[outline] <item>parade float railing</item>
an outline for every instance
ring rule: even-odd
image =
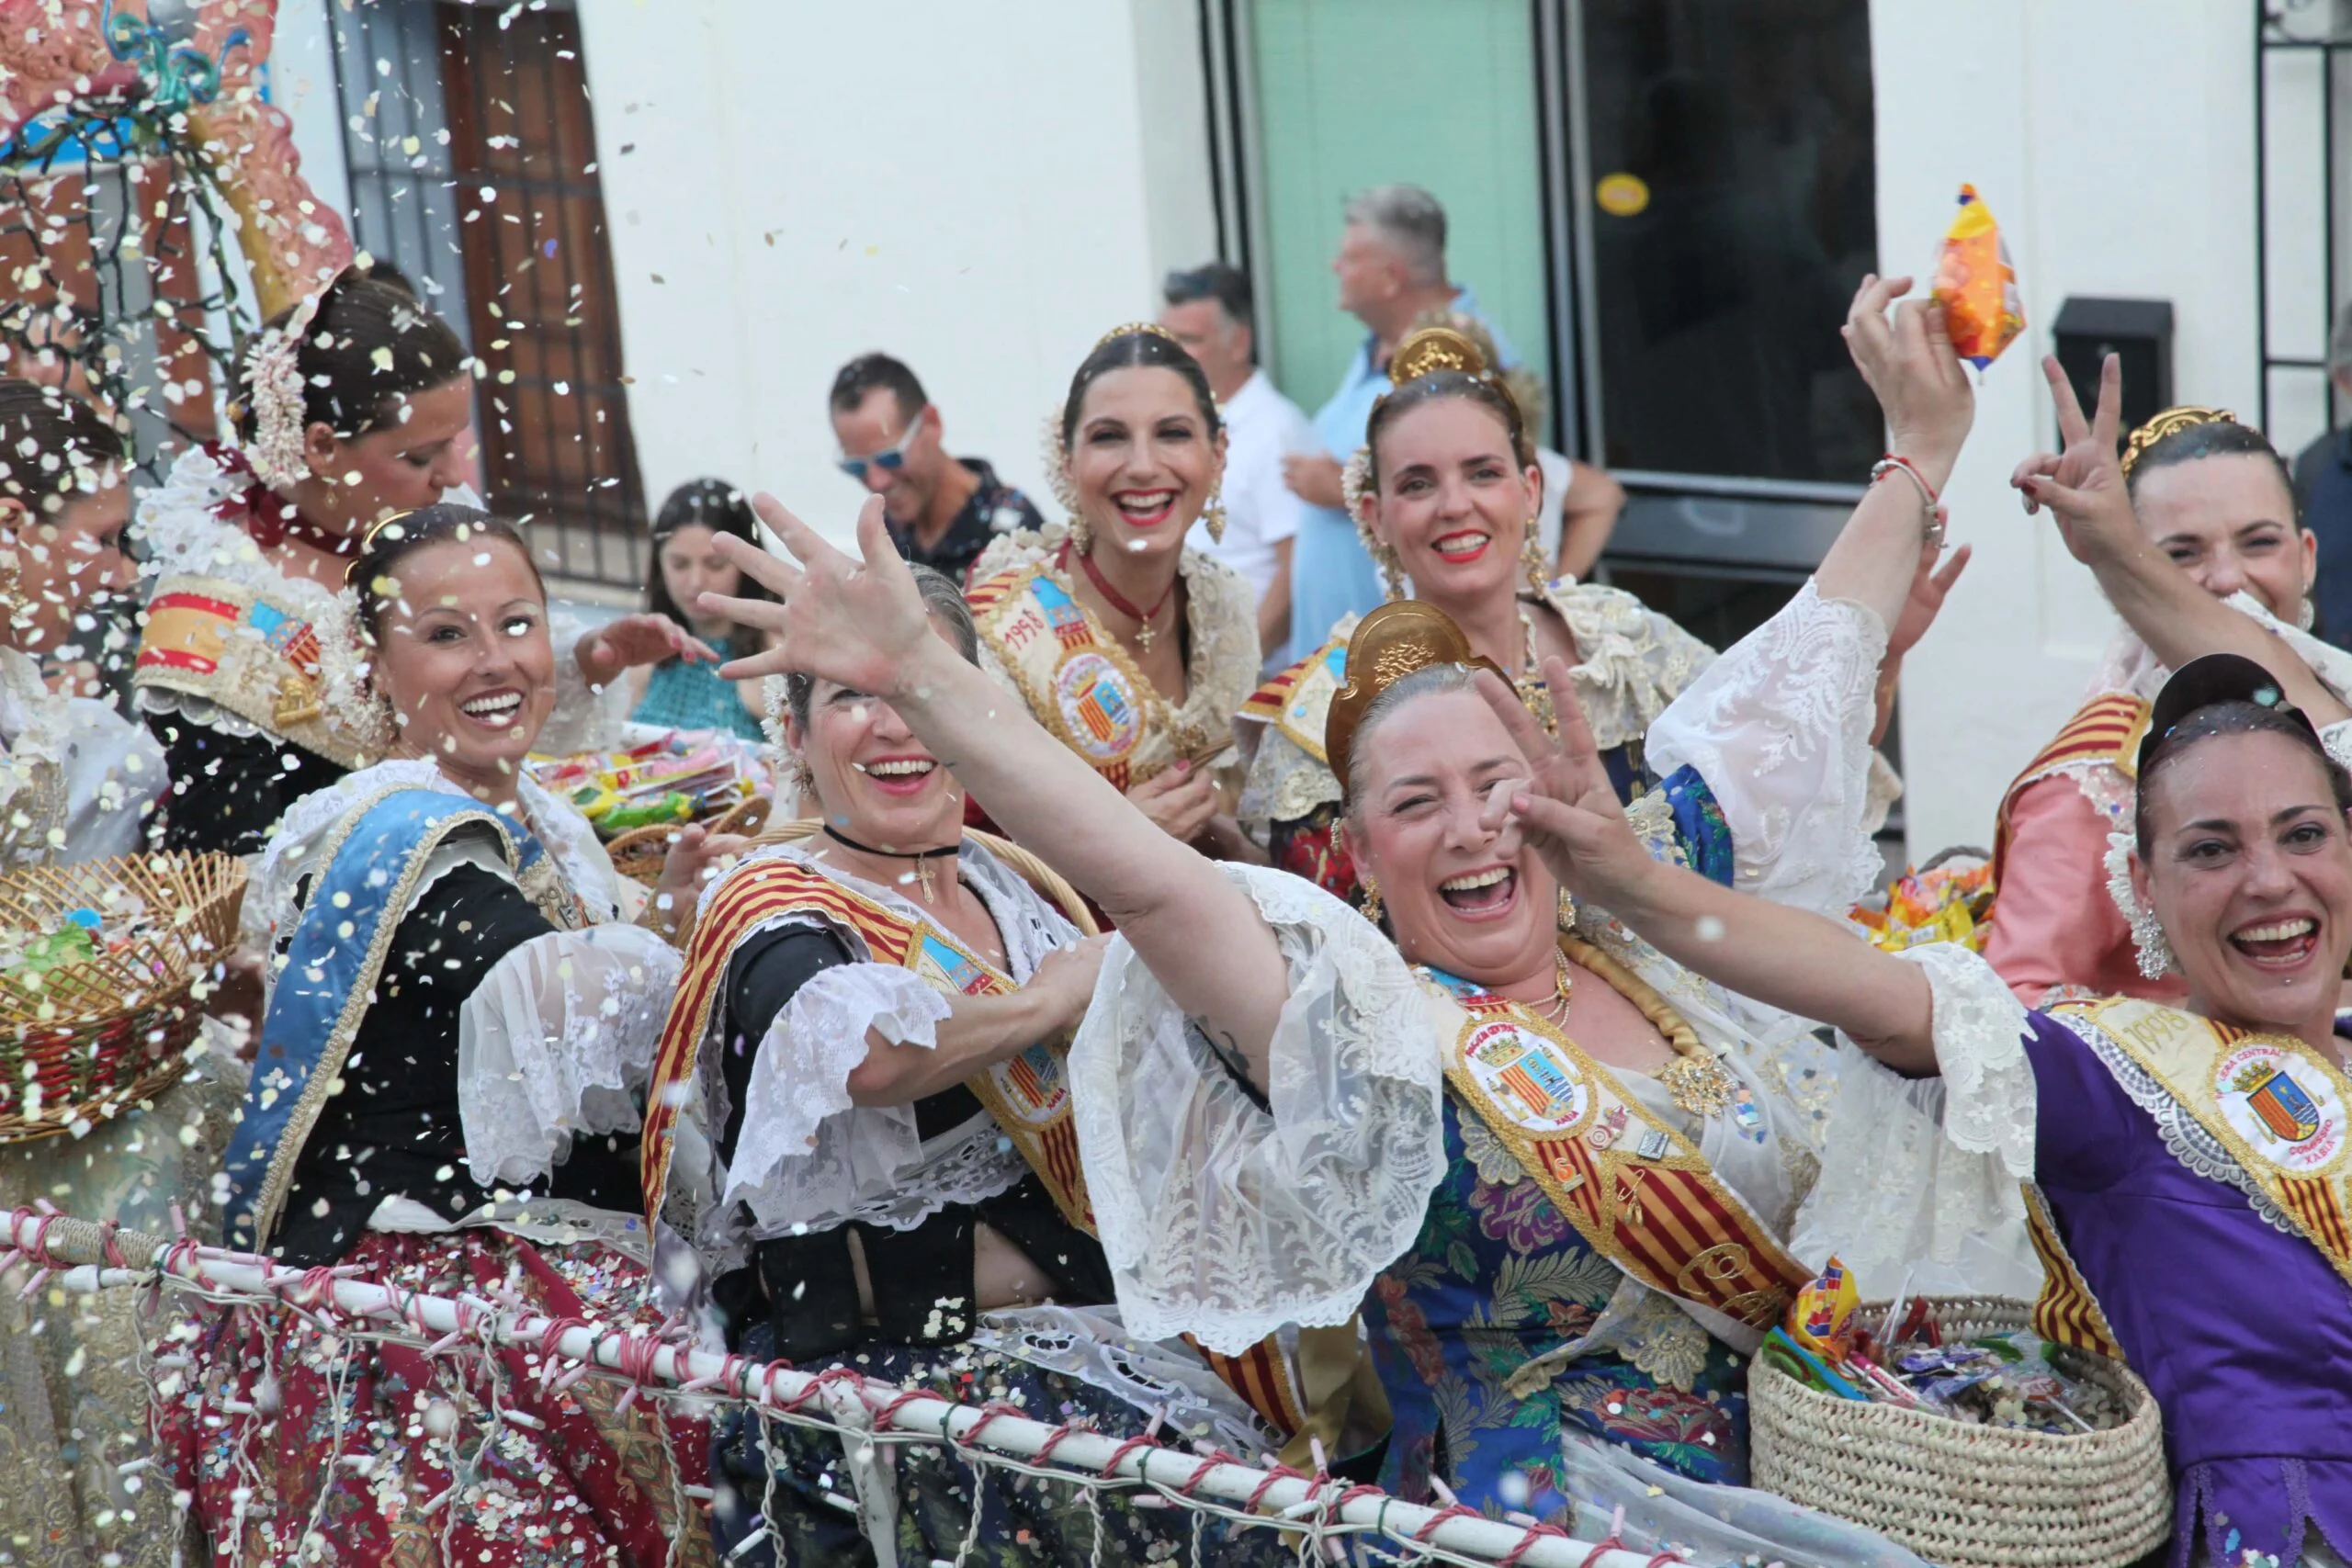
[[[876,1381],[842,1367],[816,1373],[694,1348],[682,1326],[660,1333],[550,1317],[470,1293],[453,1298],[393,1291],[341,1268],[295,1269],[264,1258],[130,1232],[45,1209],[19,1208],[12,1213],[0,1273],[22,1262],[36,1271],[23,1294],[55,1286],[74,1292],[143,1288],[220,1303],[276,1302],[331,1335],[420,1346],[427,1355],[459,1353],[491,1344],[537,1348],[547,1361],[571,1361],[557,1382],[597,1374],[629,1384],[621,1396],[697,1401],[705,1410],[748,1404],[761,1420],[833,1431],[844,1438],[854,1472],[877,1463],[877,1445],[915,1442],[944,1445],[972,1466],[993,1465],[1084,1489],[1140,1494],[1136,1501],[1284,1531],[1294,1537],[1303,1561],[1343,1561],[1348,1544],[1375,1560],[1403,1564],[1440,1562],[1491,1568],[1668,1568],[1680,1557],[1623,1549],[1612,1539],[1590,1542],[1541,1523],[1498,1520],[1454,1504],[1434,1509],[1394,1498],[1375,1488],[1274,1464],[1256,1465],[1220,1451],[1185,1452],[1147,1435],[1125,1438],[1039,1421],[1008,1404],[971,1405]]]

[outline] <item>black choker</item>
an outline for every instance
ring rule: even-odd
[[[878,857],[918,861],[918,873],[926,901],[936,897],[931,862],[936,859],[959,854],[961,843],[917,851],[899,851],[872,847],[862,843],[839,831],[828,823],[822,829],[826,836],[855,852]]]

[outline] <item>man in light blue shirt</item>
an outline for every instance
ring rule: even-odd
[[[1495,337],[1504,369],[1517,365],[1519,357],[1498,329],[1482,314],[1470,290],[1449,282],[1445,263],[1446,219],[1442,206],[1430,192],[1406,184],[1371,188],[1347,204],[1341,245],[1333,265],[1341,307],[1363,322],[1369,334],[1350,363],[1338,389],[1312,421],[1321,452],[1293,455],[1285,463],[1285,481],[1307,506],[1293,546],[1291,627],[1295,649],[1312,649],[1343,615],[1366,613],[1385,598],[1384,586],[1350,516],[1343,511],[1340,468],[1363,444],[1372,405],[1387,389],[1386,360],[1418,317],[1436,308],[1476,317]]]

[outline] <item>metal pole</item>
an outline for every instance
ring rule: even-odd
[[[1648,1568],[1652,1555],[1548,1534],[1483,1517],[1441,1517],[1439,1511],[1374,1494],[1338,1501],[1351,1488],[1335,1482],[1277,1476],[1241,1462],[1211,1462],[1171,1450],[975,1408],[860,1377],[854,1387],[882,1429],[985,1449],[1021,1461],[1046,1453],[1080,1481],[1096,1476],[1149,1483],[1235,1506],[1250,1503],[1276,1517],[1297,1507],[1308,1517],[1318,1497],[1335,1504],[1328,1517],[1495,1562],[1510,1555],[1530,1568]],[[353,1278],[331,1279],[257,1257],[121,1232],[111,1238],[90,1222],[19,1209],[10,1217],[7,1239],[37,1267],[62,1266],[49,1281],[79,1292],[145,1284],[161,1273],[229,1294],[290,1303],[444,1335],[489,1333],[497,1341],[619,1371],[627,1335],[616,1329],[565,1328],[551,1346],[544,1342],[554,1321],[541,1314],[491,1314],[435,1295],[411,1295]],[[664,1345],[650,1356],[647,1381],[781,1409],[821,1404],[826,1391],[854,1386],[837,1376],[827,1380],[786,1367]],[[146,1268],[123,1266],[142,1256]]]

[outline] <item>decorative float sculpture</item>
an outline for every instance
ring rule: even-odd
[[[264,321],[324,284],[351,261],[352,244],[341,216],[315,198],[301,175],[287,116],[264,99],[261,73],[273,43],[277,0],[0,0],[0,344],[9,371],[69,382],[125,414],[148,413],[180,438],[213,434],[214,398],[244,336]],[[144,459],[155,456],[156,420],[132,420]]]

